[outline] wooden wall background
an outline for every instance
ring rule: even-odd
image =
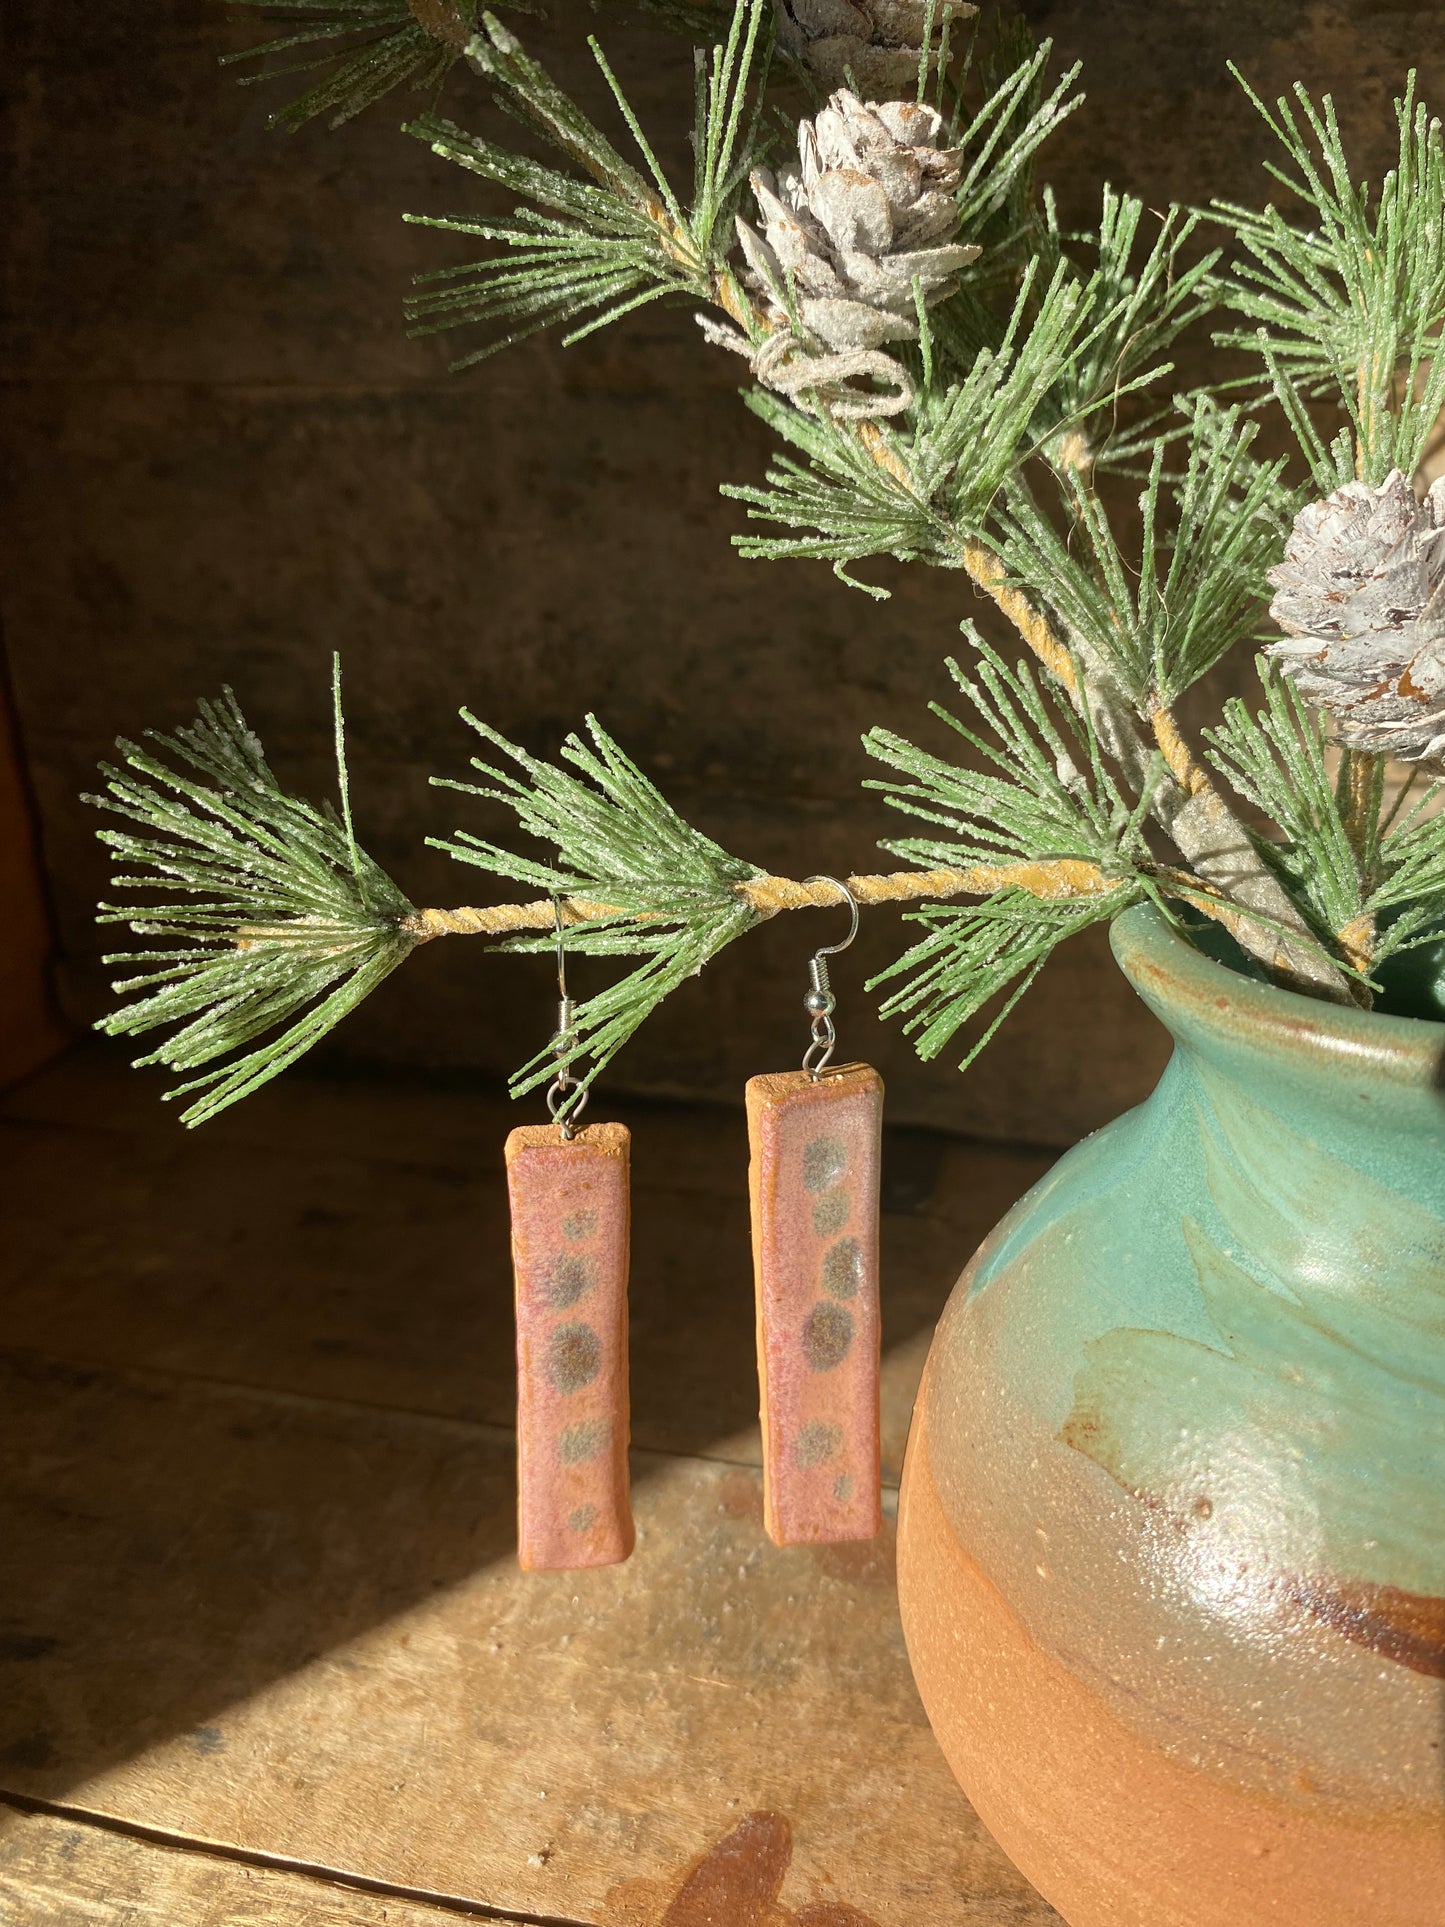
[[[889,814],[858,786],[867,724],[918,732],[972,593],[953,575],[882,570],[895,599],[878,606],[805,565],[743,565],[728,546],[740,516],[716,484],[761,476],[769,439],[735,399],[739,368],[702,346],[687,312],[651,310],[577,350],[541,340],[454,379],[443,343],[404,339],[397,308],[413,271],[465,255],[465,243],[401,225],[401,212],[476,209],[481,188],[397,132],[391,105],[342,132],[269,133],[277,88],[237,89],[215,56],[255,40],[257,24],[199,0],[121,0],[85,12],[16,0],[6,10],[7,143],[16,213],[7,235],[4,633],[58,931],[60,988],[72,1017],[93,1016],[104,996],[91,908],[105,880],[92,817],[76,800],[115,735],[185,720],[195,698],[230,680],[284,775],[309,794],[328,786],[327,661],[343,649],[359,829],[417,902],[475,901],[486,880],[422,846],[426,832],[503,829],[500,817],[427,785],[429,773],[462,774],[469,749],[460,703],[544,753],[593,708],[693,820],[738,853],[796,874],[864,866]],[[1259,194],[1266,137],[1224,69],[1232,54],[1269,94],[1296,78],[1331,89],[1377,179],[1393,139],[1388,102],[1412,62],[1435,102],[1445,101],[1444,7],[1421,0],[1182,0],[1033,0],[1027,15],[1084,62],[1089,102],[1051,149],[1046,169],[1070,218],[1087,219],[1103,176],[1151,201]],[[1064,953],[968,1079],[916,1063],[899,1034],[871,1017],[860,983],[896,940],[889,918],[874,915],[841,978],[843,1048],[882,1065],[896,1118],[1039,1142],[1066,1142],[1144,1092],[1163,1059],[1162,1038],[1112,970],[1101,935]],[[746,1074],[792,1061],[801,1046],[803,962],[822,920],[784,917],[730,952],[646,1029],[614,1070],[617,1087],[735,1099]],[[427,947],[342,1030],[332,1055],[499,1075],[544,1038],[552,1017],[545,965],[450,941]],[[681,161],[691,54],[666,33],[625,29],[576,0],[556,0],[525,35],[565,82],[597,98],[582,40],[597,28],[651,130],[677,130],[666,157]],[[456,75],[449,110],[476,125],[481,92]]]

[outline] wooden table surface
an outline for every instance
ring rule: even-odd
[[[1048,1158],[912,1132],[891,1135],[884,1158],[884,1534],[872,1545],[778,1551],[762,1533],[742,1114],[596,1105],[634,1128],[633,1402],[638,1550],[625,1566],[587,1574],[520,1575],[514,1559],[510,1281],[500,1145],[517,1111],[473,1090],[293,1077],[194,1134],[180,1129],[154,1078],[85,1046],[0,1100],[5,1278],[0,1339],[0,1923],[13,1927],[435,1927],[461,1916],[565,1927],[1040,1927],[1058,1920],[991,1844],[946,1771],[910,1681],[896,1610],[890,1525],[909,1410],[930,1330],[961,1262]]]

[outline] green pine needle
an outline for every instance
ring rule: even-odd
[[[734,245],[733,217],[762,146],[759,119],[768,61],[765,0],[739,0],[726,42],[713,49],[711,63],[699,56],[695,88],[693,206],[685,210],[599,45],[589,44],[643,165],[641,171],[627,162],[604,133],[489,14],[468,52],[468,60],[499,87],[501,101],[588,179],[525,159],[431,114],[410,123],[405,131],[428,143],[436,154],[509,190],[525,204],[507,218],[405,216],[414,224],[477,236],[498,250],[486,258],[418,276],[422,290],[406,304],[414,336],[461,327],[486,327],[488,339],[452,365],[459,370],[549,327],[563,327],[567,346],[654,300],[672,296],[710,302],[713,277]]]
[[[472,766],[489,780],[483,785],[433,778],[439,786],[501,802],[515,811],[520,829],[558,852],[554,864],[525,858],[462,830],[450,839],[427,839],[459,860],[543,893],[601,904],[617,913],[566,927],[565,949],[574,954],[641,956],[639,967],[577,1007],[572,1048],[559,1060],[571,1066],[584,1053],[593,1059],[567,1110],[665,996],[760,919],[735,887],[766,873],[731,856],[685,821],[591,716],[586,719],[592,747],[575,735],[566,738],[560,758],[580,775],[530,755],[463,710],[464,720],[519,767],[521,776],[476,757]],[[511,1078],[514,1096],[551,1080],[559,1061],[547,1045]],[[511,939],[503,948],[529,952],[551,951],[555,940],[550,936]]]
[[[1380,878],[1366,905],[1379,924],[1376,949],[1377,962],[1394,953],[1438,941],[1445,927],[1445,779],[1430,780],[1413,806],[1381,839],[1379,847]]]
[[[1218,304],[1213,274],[1218,252],[1187,261],[1199,218],[1172,207],[1148,220],[1155,224],[1152,244],[1141,253],[1139,234],[1147,213],[1143,201],[1105,186],[1098,229],[1065,245],[1050,193],[1044,195],[1045,229],[1040,255],[1071,265],[1084,291],[1091,325],[1063,360],[1043,410],[1057,423],[1046,441],[1046,453],[1056,466],[1067,450],[1066,437],[1088,436],[1095,470],[1116,469],[1137,459],[1141,428],[1122,429],[1121,420],[1127,400],[1148,390],[1173,370],[1168,356],[1185,331]],[[1151,423],[1141,431],[1147,440]]]
[[[874,780],[867,783],[907,814],[949,828],[949,838],[892,840],[882,846],[922,866],[964,867],[1001,861],[1075,857],[1123,875],[1150,859],[1141,831],[1142,812],[1120,790],[1090,725],[1051,689],[1046,696],[1032,666],[1024,661],[1011,668],[969,622],[962,629],[979,658],[967,672],[951,659],[947,667],[974,715],[966,724],[936,703],[929,708],[967,743],[984,767],[957,766],[888,731],[874,728],[863,740],[869,754],[914,779],[907,783]]]
[[[1026,663],[1012,668],[970,626],[964,627],[980,659],[970,675],[950,661],[949,668],[977,721],[966,725],[935,704],[931,707],[973,750],[983,768],[954,765],[886,731],[874,729],[863,741],[869,753],[911,777],[911,782],[870,782],[896,807],[949,833],[886,842],[882,847],[921,867],[957,867],[1057,857],[1095,863],[1113,887],[1093,895],[1046,902],[1019,889],[1005,888],[978,904],[930,907],[909,914],[929,926],[929,934],[872,981],[908,980],[881,1005],[882,1015],[903,1015],[920,1055],[929,1059],[996,994],[1015,983],[1014,993],[964,1061],[965,1069],[1030,984],[1052,948],[1076,931],[1115,914],[1142,895],[1157,896],[1148,877],[1153,863],[1142,829],[1149,798],[1132,806],[1117,786],[1088,722],[1053,695],[1046,697]]]
[[[1156,446],[1140,508],[1142,525],[1138,559],[1122,553],[1102,500],[1066,470],[1061,477],[1073,527],[1063,536],[1022,490],[1004,515],[1001,554],[1011,572],[1054,609],[1082,652],[1108,665],[1115,680],[1145,716],[1156,704],[1171,705],[1237,643],[1258,632],[1269,593],[1264,572],[1278,558],[1298,499],[1280,485],[1285,463],[1261,464],[1250,453],[1258,428],[1237,409],[1222,411],[1204,397],[1194,402],[1185,470],[1166,487],[1163,442]]]
[[[434,0],[415,9],[405,0],[225,0],[225,4],[248,6],[262,18],[293,23],[293,30],[255,47],[221,57],[221,64],[263,62],[262,70],[240,76],[244,86],[300,74],[319,74],[323,77],[270,116],[272,126],[292,132],[321,116],[335,130],[404,85],[434,99],[477,25],[478,0]],[[524,0],[510,0],[524,11],[533,11]]]
[[[1274,821],[1284,841],[1261,841],[1260,848],[1282,875],[1322,936],[1329,940],[1362,916],[1375,922],[1374,962],[1438,937],[1445,904],[1445,780],[1430,780],[1413,808],[1392,824],[1370,811],[1359,850],[1352,844],[1336,783],[1327,762],[1328,735],[1325,716],[1304,701],[1293,683],[1264,657],[1257,664],[1264,691],[1264,708],[1255,716],[1240,698],[1227,702],[1220,727],[1205,732],[1211,760],[1238,792]]]
[[[1414,73],[1395,105],[1399,139],[1397,159],[1376,192],[1353,176],[1330,96],[1316,104],[1301,84],[1271,109],[1236,75],[1284,151],[1285,165],[1267,169],[1302,206],[1304,218],[1297,226],[1275,207],[1257,210],[1218,200],[1212,210],[1231,227],[1242,250],[1225,301],[1248,325],[1218,337],[1220,343],[1262,353],[1271,387],[1297,431],[1320,493],[1339,485],[1340,465],[1309,425],[1305,401],[1325,394],[1339,400],[1355,436],[1363,479],[1377,486],[1393,468],[1413,474],[1445,401],[1445,358],[1437,353],[1439,331],[1445,320],[1445,142],[1440,125],[1415,98]]]
[[[1019,22],[1020,33],[1009,38],[986,78],[994,83],[979,109],[966,119],[960,102],[947,135],[947,144],[963,149],[962,175],[957,195],[963,239],[995,246],[1002,237],[996,232],[999,213],[1007,209],[1015,226],[1029,202],[1033,168],[1040,147],[1085,100],[1073,90],[1083,65],[1077,62],[1047,91],[1044,79],[1054,44],[1048,39],[1032,47],[1028,27]]]
[[[102,829],[99,839],[124,863],[142,871],[113,878],[116,889],[165,892],[188,901],[145,908],[136,904],[100,905],[99,922],[120,923],[163,947],[108,955],[105,963],[146,967],[112,986],[118,995],[143,993],[97,1025],[111,1035],[136,1035],[170,1023],[180,1026],[136,1065],[161,1064],[176,1072],[202,1071],[166,1095],[204,1091],[182,1115],[187,1126],[199,1124],[267,1082],[323,1037],[407,956],[417,940],[404,924],[414,908],[354,840],[344,753],[338,658],[332,679],[341,815],[328,803],[317,808],[284,792],[229,688],[217,702],[201,702],[197,721],[168,736],[149,733],[160,755],[121,739],[124,768],[102,765],[108,793],[85,800],[142,826],[150,835]]]
[[[929,925],[929,934],[870,983],[905,975],[909,981],[880,1004],[881,1016],[902,1015],[920,1058],[937,1058],[952,1037],[1000,992],[1010,993],[960,1061],[958,1068],[966,1071],[1033,983],[1052,951],[1070,936],[1113,917],[1147,892],[1123,884],[1110,894],[1047,902],[1017,888],[998,892],[978,904],[935,907],[909,914],[908,920]]]
[[[748,517],[800,531],[797,535],[734,537],[741,554],[751,559],[828,559],[842,579],[879,597],[886,592],[856,581],[846,570],[873,554],[960,567],[962,537],[980,530],[1002,486],[1036,445],[1032,426],[1064,362],[1086,330],[1089,303],[1062,266],[1036,300],[1034,268],[1029,268],[998,346],[981,348],[963,379],[941,391],[923,393],[908,428],[880,429],[907,482],[876,461],[860,438],[825,415],[810,415],[764,392],[749,395],[749,405],[804,457],[804,463],[784,457],[768,471],[766,487],[725,485],[722,493],[747,505]]]

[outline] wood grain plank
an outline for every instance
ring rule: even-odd
[[[48,1069],[0,1105],[8,1177],[4,1229],[10,1268],[4,1335],[8,1342],[79,1362],[158,1369],[511,1426],[515,1399],[510,1266],[502,1144],[517,1109],[476,1095],[295,1078],[263,1094],[260,1129],[244,1105],[197,1134],[181,1131],[147,1082],[101,1053],[80,1052]],[[634,1190],[631,1326],[633,1438],[644,1447],[760,1462],[744,1119],[695,1108],[632,1107]],[[895,1482],[926,1341],[959,1270],[984,1232],[1047,1166],[1046,1155],[952,1142],[931,1133],[885,1133],[883,1247],[883,1473]]]
[[[460,1911],[389,1894],[369,1893],[285,1869],[245,1864],[136,1838],[72,1818],[0,1809],[0,1919],[20,1927],[455,1927]],[[541,1927],[522,1918],[516,1927]]]
[[[890,1533],[871,1546],[776,1550],[761,1532],[761,1482],[752,1470],[639,1453],[633,1463],[639,1546],[629,1564],[585,1574],[519,1575],[512,1554],[512,1452],[504,1434],[459,1422],[10,1358],[0,1390],[0,1600],[0,1785],[176,1834],[549,1917],[623,1927],[687,1927],[701,1917],[688,1895],[724,1879],[749,1840],[784,1909],[845,1902],[877,1927],[946,1919],[960,1927],[1042,1927],[1056,1920],[1000,1856],[957,1791],[927,1727],[908,1674],[892,1587]]]

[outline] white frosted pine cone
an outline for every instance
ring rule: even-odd
[[[839,90],[814,120],[799,124],[799,163],[753,173],[752,184],[763,226],[762,235],[739,216],[737,226],[756,289],[764,296],[773,326],[787,326],[787,315],[777,301],[792,278],[801,324],[816,343],[837,353],[877,349],[883,342],[917,338],[915,282],[928,306],[956,291],[958,271],[978,256],[979,248],[957,244],[958,213],[954,196],[960,177],[959,151],[938,147],[943,121],[932,108],[907,102],[863,103],[847,90]]]
[[[1309,702],[1328,710],[1345,745],[1410,761],[1439,761],[1445,753],[1445,480],[1436,483],[1422,505],[1404,475],[1395,470],[1380,487],[1351,482],[1298,514],[1282,562],[1268,573],[1276,592],[1270,611],[1287,635],[1268,649]]]
[[[886,96],[914,91],[928,23],[929,0],[774,0],[778,45],[806,66],[821,86],[833,89],[852,81],[865,91]],[[973,16],[978,8],[961,0],[938,0],[934,7],[930,60],[937,60],[945,18],[957,21]]]

